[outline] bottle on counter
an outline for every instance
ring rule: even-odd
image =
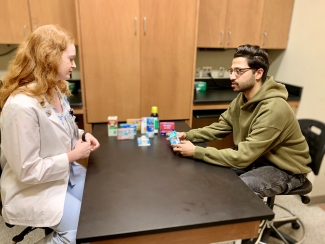
[[[158,108],[157,106],[153,106],[151,109],[151,117],[154,117],[154,134],[158,134],[159,128],[159,119],[158,112]]]

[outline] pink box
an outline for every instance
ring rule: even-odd
[[[173,122],[160,122],[160,133],[161,135],[165,135],[170,132],[174,130],[175,128],[175,123]]]

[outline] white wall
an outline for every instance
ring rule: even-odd
[[[303,0],[295,0],[288,45],[286,51],[281,53],[276,53],[277,57],[274,62],[269,72],[274,74],[276,79],[284,82],[303,87],[303,95],[297,113],[297,118],[309,118],[316,119],[325,123],[325,32],[325,0],[319,0],[307,1]],[[324,158],[320,174],[314,178],[312,174],[310,178],[313,182],[314,187],[310,196],[314,197],[321,196],[325,196],[325,160]]]

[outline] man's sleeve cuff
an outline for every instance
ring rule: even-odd
[[[204,160],[205,155],[205,151],[206,149],[202,147],[198,146],[195,147],[194,158],[201,160]]]

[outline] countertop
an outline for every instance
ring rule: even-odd
[[[202,81],[207,82],[207,91],[200,91],[194,90],[194,98],[193,103],[196,104],[209,103],[230,102],[235,99],[239,92],[234,92],[231,87],[231,83],[229,79],[215,79],[216,83],[211,79],[210,80],[204,79],[197,79],[194,81]],[[289,95],[287,101],[300,101],[301,96],[302,92],[302,87],[286,84],[278,81],[280,83],[284,84],[288,91]]]

